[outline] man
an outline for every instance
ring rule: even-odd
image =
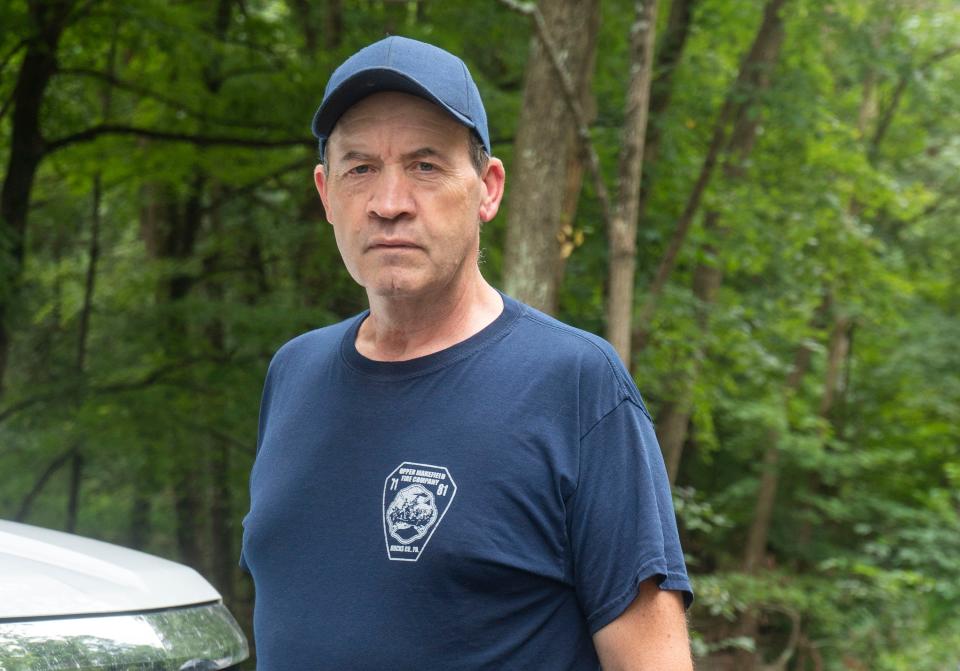
[[[691,669],[683,602],[691,598],[664,468],[648,414],[628,373],[607,343],[522,305],[489,286],[478,269],[480,225],[496,215],[504,192],[504,167],[491,153],[485,112],[477,89],[461,59],[428,44],[393,36],[357,52],[334,72],[313,122],[322,156],[314,178],[347,270],[367,292],[370,311],[336,325],[309,332],[284,345],[271,363],[262,400],[258,452],[251,478],[251,510],[245,521],[243,557],[256,585],[255,638],[260,671],[315,669],[564,669],[684,671]]]

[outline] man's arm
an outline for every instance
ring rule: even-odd
[[[681,592],[661,590],[652,578],[642,582],[637,597],[620,616],[596,632],[593,638],[603,671],[693,671],[693,666]]]

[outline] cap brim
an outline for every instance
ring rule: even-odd
[[[328,138],[333,128],[341,116],[352,106],[364,98],[375,93],[386,91],[398,91],[424,98],[436,104],[446,111],[459,122],[471,129],[476,127],[472,121],[456,110],[445,104],[414,79],[396,70],[389,68],[379,67],[361,70],[345,80],[330,93],[315,113],[311,127],[314,135],[321,139]]]

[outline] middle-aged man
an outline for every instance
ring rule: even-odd
[[[261,407],[258,455],[251,476],[251,509],[245,520],[242,563],[252,574],[256,591],[254,626],[259,671],[428,669],[615,670],[687,671],[692,668],[683,606],[692,596],[680,547],[670,493],[651,421],[633,381],[606,341],[545,316],[499,292],[484,280],[478,266],[480,226],[497,215],[506,178],[501,160],[491,157],[486,115],[476,86],[462,60],[429,44],[392,36],[358,51],[334,72],[313,122],[322,156],[314,178],[347,270],[368,294],[370,310],[341,323],[301,335],[283,346],[270,364]]]

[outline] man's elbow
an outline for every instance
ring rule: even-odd
[[[594,641],[603,671],[694,671],[682,593],[674,591],[661,590],[654,579],[649,579],[641,583],[637,596],[621,615],[595,633]]]

